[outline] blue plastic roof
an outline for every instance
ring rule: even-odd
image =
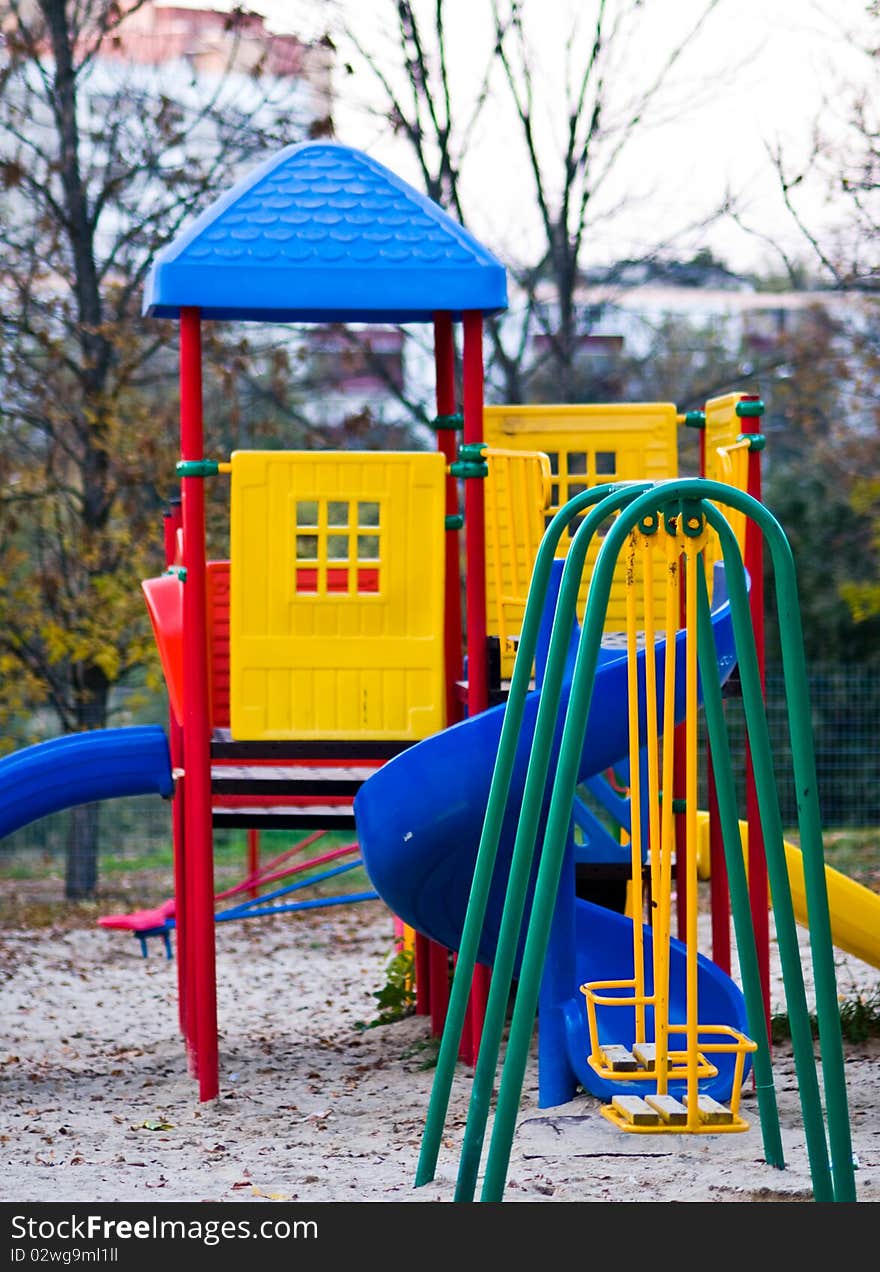
[[[437,311],[494,313],[507,307],[506,273],[496,258],[442,209],[368,155],[337,143],[322,141],[289,146],[254,169],[190,224],[174,241],[157,254],[146,283],[142,313],[156,317],[178,317],[182,306],[197,307],[205,318],[274,321],[351,321],[384,322],[429,321]]]

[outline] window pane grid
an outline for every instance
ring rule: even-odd
[[[382,533],[380,504],[376,501],[319,498],[315,500],[297,500],[295,536],[295,591],[297,595],[326,596],[357,596],[379,592],[382,551]]]

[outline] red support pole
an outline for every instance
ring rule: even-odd
[[[710,880],[710,899],[712,942],[712,960],[727,974],[731,974],[731,937],[728,881],[713,765],[710,755],[707,762]]]
[[[185,862],[184,819],[184,782],[177,780],[172,805],[172,837],[173,851],[179,1028],[186,1044],[188,1057],[192,1063],[192,1028],[188,993],[187,962],[187,896]],[[179,500],[173,502],[163,519],[165,566],[174,564],[177,551],[177,533],[182,523],[181,505]],[[182,729],[172,710],[169,710],[169,747],[172,771],[180,771],[183,767],[183,738]]]
[[[445,535],[444,645],[446,695],[446,726],[461,719],[461,705],[458,698],[457,685],[463,674],[460,545],[458,529],[447,529]],[[416,962],[417,1010],[431,1015],[433,1032],[439,1036],[442,1031],[448,1000],[448,949],[430,942],[426,957]],[[455,352],[452,318],[449,313],[441,312],[434,315],[435,400],[437,416],[452,416],[456,413]],[[437,446],[449,466],[457,458],[456,430],[437,428]],[[447,516],[457,516],[459,512],[458,484],[454,477],[447,473],[445,485],[445,512]],[[424,971],[422,985],[418,980],[420,968]],[[435,1001],[435,987],[440,998]]]
[[[728,877],[721,830],[713,763],[707,741],[706,750],[707,778],[707,795],[710,883],[710,904],[712,939],[712,959],[721,969],[730,974],[731,968],[731,933]],[[706,478],[706,438],[704,425],[699,434],[699,475]]]
[[[465,483],[466,607],[468,667],[468,715],[473,716],[485,710],[488,705],[486,603],[485,528],[485,493],[481,479],[468,479]],[[482,314],[469,310],[464,316],[463,385],[464,443],[473,445],[483,442],[483,397]]]
[[[247,867],[248,877],[255,879],[259,869],[260,859],[260,833],[258,829],[248,827],[247,834]],[[248,891],[252,899],[257,899],[259,895],[259,888],[256,881]]]
[[[184,812],[189,939],[186,959],[191,966],[192,1006],[195,1019],[194,1069],[198,1078],[200,1101],[214,1100],[219,1093],[214,910],[213,847],[211,789],[209,690],[207,650],[207,619],[204,477],[183,475],[181,486],[184,563],[183,657],[184,701],[183,746],[185,795]],[[200,320],[198,309],[181,308],[180,331],[181,458],[186,462],[204,459]]]
[[[687,906],[687,817],[685,812],[674,812],[673,819],[676,853],[675,867],[677,936],[680,941],[687,942],[686,910]],[[684,809],[686,802],[686,771],[687,763],[686,722],[682,721],[673,731],[673,797],[674,809]],[[679,623],[682,628],[686,625],[685,558],[683,554],[679,558]]]
[[[462,626],[461,593],[460,538],[458,529],[447,529],[445,537],[446,552],[445,560],[444,638],[446,687],[446,726],[460,719],[461,709],[456,690],[457,683],[462,677]],[[453,416],[456,411],[455,371],[455,354],[452,319],[448,313],[437,313],[434,320],[434,346],[436,385],[436,406],[438,416]],[[437,445],[449,465],[456,460],[456,432],[452,429],[437,429]],[[452,475],[446,475],[446,516],[459,515],[458,482]]]
[[[449,952],[442,944],[430,940],[428,953],[429,973],[429,1006],[432,1034],[438,1037],[442,1034],[448,1008],[449,994]]]
[[[746,739],[746,810],[748,830],[748,883],[760,978],[768,1027],[770,1019],[769,901],[769,886],[764,842],[761,828],[752,756]],[[758,526],[751,518],[746,522],[744,563],[750,579],[750,611],[756,646],[762,692],[765,692],[765,628],[763,562],[763,537]],[[761,464],[760,447],[752,446],[748,454],[747,491],[758,502],[762,502]],[[743,418],[743,434],[760,433],[760,417]],[[747,395],[740,400],[745,403],[761,401],[756,395]]]
[[[430,1016],[430,940],[420,932],[415,932],[414,964],[416,999],[416,1015]]]
[[[468,664],[468,716],[473,717],[488,707],[485,537],[485,494],[483,481],[477,478],[465,480],[466,611]],[[482,343],[483,329],[482,316],[479,312],[469,311],[464,314],[463,369],[463,385],[464,443],[477,444],[483,442],[483,398],[484,388]],[[471,1064],[475,1064],[482,1031],[490,976],[489,968],[479,964],[475,966],[463,1041],[463,1058]]]

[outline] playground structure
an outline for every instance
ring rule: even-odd
[[[417,1002],[443,1042],[417,1183],[431,1176],[457,1058],[477,1065],[458,1196],[473,1196],[508,992],[517,980],[516,1004],[483,1199],[500,1200],[528,1040],[538,1011],[540,1104],[567,1101],[579,1085],[596,1094],[624,1133],[740,1132],[739,1091],[755,1065],[767,1160],[783,1165],[773,1114],[767,1019],[769,1011],[768,865],[793,1022],[816,1198],[854,1199],[831,947],[841,934],[879,962],[875,896],[857,890],[865,921],[852,936],[852,892],[831,912],[816,807],[800,826],[802,851],[785,847],[773,812],[772,763],[761,728],[763,538],[782,561],[781,533],[760,505],[760,400],[734,392],[686,414],[671,404],[483,408],[482,320],[507,306],[504,268],[447,214],[367,156],[331,142],[289,147],[266,161],[193,222],[153,263],[143,313],[179,321],[181,413],[180,501],[165,516],[165,571],[142,584],[168,687],[169,729],[103,731],[28,749],[0,763],[0,832],[79,801],[150,792],[173,798],[174,901],[130,928],[176,936],[180,1026],[202,1101],[219,1094],[215,951],[214,826],[355,829],[372,886],[414,935]],[[436,376],[436,453],[236,451],[220,461],[203,453],[201,322],[227,319],[272,322],[418,322],[433,326]],[[744,680],[752,755],[743,835],[733,800],[720,694],[736,663]],[[817,971],[831,1165],[813,1065],[799,957],[791,942],[794,876]],[[229,561],[206,560],[204,481],[230,482]],[[702,705],[711,733],[708,830],[702,838],[696,784],[696,719]],[[696,951],[697,883],[701,859],[712,886],[712,958]],[[799,742],[808,747],[795,618],[786,612]],[[700,477],[678,478],[678,431],[700,429]],[[626,887],[626,913],[592,903],[587,894],[608,880]],[[279,860],[243,881],[238,896],[269,880]],[[456,392],[456,327],[462,327],[461,411]],[[744,988],[731,978],[731,915]],[[810,752],[797,758],[815,802]],[[464,537],[465,610],[461,608],[460,535]],[[271,893],[246,912],[270,913]],[[785,583],[788,609],[797,615],[796,592]]]

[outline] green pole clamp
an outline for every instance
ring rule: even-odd
[[[488,476],[488,465],[482,455],[488,444],[484,442],[466,443],[459,446],[458,459],[449,466],[450,475],[464,479],[473,478],[484,478]]]
[[[182,477],[199,477],[203,478],[219,475],[219,462],[214,460],[202,459],[200,460],[182,460],[177,462],[176,467],[177,474]]]
[[[764,413],[765,408],[763,400],[755,400],[751,401],[741,401],[736,404],[736,415],[741,418],[748,418],[761,417]]]
[[[445,531],[457,531],[462,529],[464,525],[464,517],[462,513],[456,514],[449,514],[445,516]]]
[[[436,431],[450,430],[453,431],[460,431],[464,426],[464,419],[461,411],[448,414],[439,414],[428,424]]]
[[[658,513],[648,513],[638,522],[638,528],[641,533],[647,536],[653,535],[657,533],[659,529],[660,519]]]
[[[740,442],[748,442],[750,450],[760,451],[764,449],[766,444],[766,435],[759,433],[749,434],[740,434],[737,440]]]
[[[182,583],[186,583],[187,572],[185,567],[174,565],[166,568],[163,574],[170,575],[175,575]]]
[[[696,409],[684,412],[684,426],[692,428],[701,429],[705,429],[706,420],[705,411]]]
[[[487,443],[483,442],[476,443],[464,443],[459,446],[458,455],[459,460],[465,462],[479,462],[483,461],[483,452],[487,447]]]
[[[687,811],[687,799],[680,797],[673,797],[671,802],[673,814],[685,814]],[[659,801],[662,806],[664,796],[663,791],[659,791]]]

